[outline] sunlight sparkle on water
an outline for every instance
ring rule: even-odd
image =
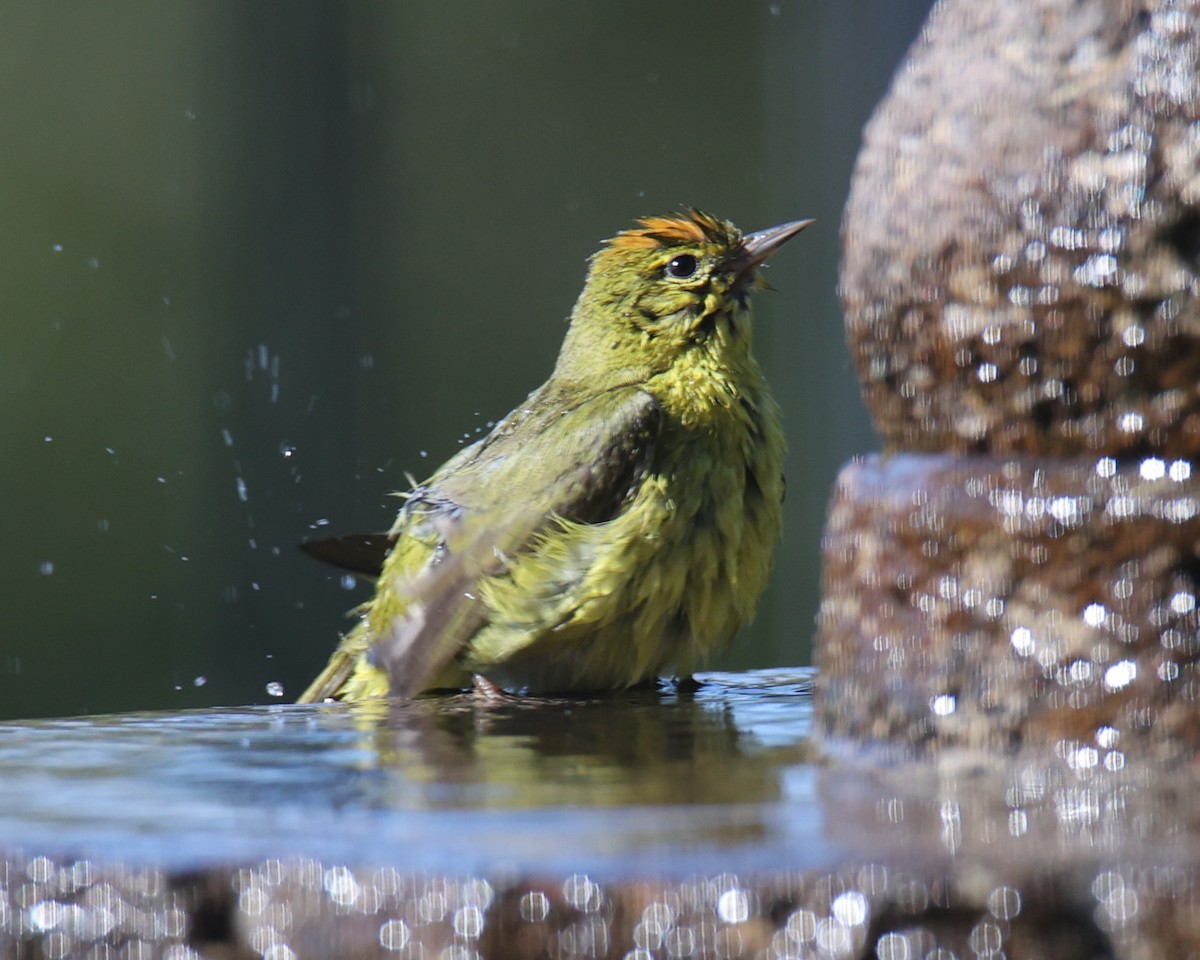
[[[1130,660],[1122,660],[1110,666],[1106,671],[1104,677],[1104,685],[1111,690],[1118,690],[1132,683],[1137,675],[1137,664]]]
[[[1166,465],[1163,460],[1155,457],[1142,460],[1139,467],[1139,472],[1142,478],[1149,481],[1162,479],[1166,474]]]

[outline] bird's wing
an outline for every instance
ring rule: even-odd
[[[403,602],[370,651],[371,661],[388,673],[390,691],[408,697],[426,688],[487,621],[489,612],[478,588],[482,579],[503,575],[510,559],[535,545],[539,536],[554,522],[601,523],[616,515],[649,469],[662,421],[662,407],[651,394],[634,387],[609,390],[569,407],[552,395],[536,395],[481,443],[461,453],[415,493],[409,507],[414,513],[430,507],[420,522],[430,524],[444,547],[433,562],[416,574],[397,573],[395,581],[380,587],[393,590]]]

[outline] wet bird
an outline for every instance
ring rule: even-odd
[[[785,446],[780,413],[753,354],[749,301],[764,261],[812,221],[796,221],[745,236],[732,224],[693,209],[679,214],[646,218],[612,238],[595,254],[551,377],[489,432],[409,491],[390,534],[312,544],[310,552],[363,572],[378,573],[375,594],[300,702],[415,694],[479,682],[529,693],[613,690],[632,686],[671,670],[686,676],[750,620],[766,585],[780,531]]]

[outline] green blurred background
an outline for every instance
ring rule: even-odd
[[[0,399],[3,632],[0,642],[0,717],[23,717],[268,701],[295,696],[324,661],[351,605],[366,595],[294,548],[305,535],[385,529],[406,471],[422,476],[520,400],[549,373],[590,252],[637,216],[695,204],[751,230],[805,216],[820,221],[771,265],[772,292],[758,297],[758,351],[785,412],[790,448],[786,535],[759,619],[718,668],[807,664],[817,600],[819,542],[826,500],[839,463],[877,445],[856,392],[835,295],[839,218],[862,125],[925,16],[927,0],[790,0],[574,3],[407,0],[331,3],[142,0],[118,5],[30,2],[0,8]]]

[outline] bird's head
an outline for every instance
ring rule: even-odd
[[[773,252],[812,221],[796,221],[745,236],[733,224],[693,209],[685,213],[641,219],[636,227],[617,234],[592,257],[587,282],[572,315],[572,325],[559,358],[559,374],[573,372],[593,377],[599,373],[620,373],[629,383],[640,369],[647,377],[666,370],[691,349],[749,351],[749,332],[748,295],[760,285],[758,269]]]

